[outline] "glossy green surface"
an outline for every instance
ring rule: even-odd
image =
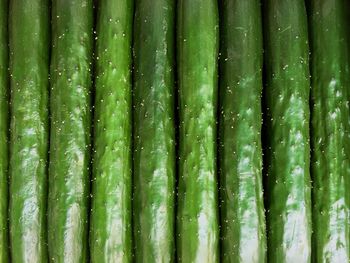
[[[10,196],[9,211],[11,254],[12,262],[47,262],[46,219],[47,169],[48,147],[48,94],[49,84],[48,80],[49,60],[49,2],[45,0],[34,1],[30,0],[11,0],[9,8],[9,36],[10,58],[11,90],[11,127],[10,162]]]
[[[50,152],[48,214],[48,233],[49,259],[53,262],[87,262],[88,227],[87,222],[88,213],[89,181],[91,112],[91,76],[93,16],[92,0],[57,0],[52,2],[52,38],[51,69],[51,86],[50,103],[51,117]]]
[[[180,262],[218,262],[219,258],[218,244],[219,240],[218,197],[216,171],[216,132],[217,78],[217,63],[219,43],[218,34],[218,13],[217,0],[179,0],[178,5],[177,38],[179,94],[180,117],[179,178],[177,223],[177,255]]]
[[[222,0],[220,19],[221,26],[220,37],[221,44],[220,49],[220,123],[219,142],[221,201],[221,262],[264,262],[266,257],[266,246],[265,223],[262,184],[262,160],[261,137],[261,125],[262,121],[261,108],[262,76],[262,29],[260,5],[259,0]]]
[[[131,210],[131,183],[132,179],[131,168],[131,78],[130,70],[131,66],[131,40],[132,32],[133,0],[108,0],[99,2],[97,20],[95,68],[95,97],[93,173],[93,186],[90,234],[90,262],[131,262],[132,253]]]
[[[348,104],[350,84],[349,60],[347,36],[349,25],[345,15],[344,1],[332,0],[321,1],[311,0],[310,5],[310,25],[312,58],[311,62],[312,76],[312,132],[312,157],[313,197],[313,262],[350,262],[350,234],[349,230],[350,224],[350,210],[349,201],[350,147],[349,112]]]
[[[135,250],[135,262],[174,262],[174,219],[175,165],[175,134],[174,111],[174,74],[175,0],[135,0],[134,38],[134,204],[133,210]]]
[[[8,28],[7,24],[8,12],[8,0],[0,0],[0,263],[6,263],[9,261],[8,238],[8,169],[9,162],[8,157],[8,139],[9,117],[8,95],[9,91],[8,70]]]
[[[310,262],[311,256],[311,207],[310,176],[309,115],[309,94],[310,90],[309,71],[307,20],[305,5],[303,0],[267,0],[264,7],[265,17],[264,32],[266,56],[266,80],[267,84],[265,89],[266,105],[266,122],[267,126],[266,139],[267,145],[266,154],[267,184],[266,192],[267,198],[268,262]]]

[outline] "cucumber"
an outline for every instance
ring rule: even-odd
[[[173,262],[175,249],[174,230],[175,216],[174,212],[175,174],[175,142],[174,99],[174,74],[175,4],[175,0],[136,0],[135,5],[134,36],[134,164],[134,191],[133,214],[134,224],[135,262]]]
[[[52,35],[50,108],[51,112],[50,153],[49,178],[48,215],[48,235],[49,257],[52,262],[87,262],[88,226],[89,174],[90,157],[91,117],[91,73],[92,53],[93,9],[92,0],[57,0],[52,2]]]
[[[350,166],[350,148],[349,109],[348,104],[350,83],[349,70],[349,43],[347,38],[348,22],[345,14],[344,1],[332,0],[321,1],[311,0],[310,5],[310,16],[311,53],[312,88],[311,96],[312,122],[311,139],[312,151],[311,168],[313,183],[313,262],[350,262],[350,228],[349,182]]]
[[[8,167],[9,163],[8,156],[8,135],[9,125],[8,84],[8,20],[8,0],[0,0],[0,8],[1,12],[0,19],[0,198],[0,263],[5,263],[9,261],[8,238]]]
[[[309,77],[309,53],[306,8],[303,0],[267,0],[264,7],[265,15],[264,31],[266,54],[266,87],[265,91],[267,144],[266,155],[267,187],[266,191],[267,195],[268,262],[310,262],[311,256],[311,209],[309,123],[310,114],[309,105],[310,82]]]
[[[223,0],[221,8],[221,26],[220,89],[219,162],[221,198],[221,262],[265,262],[266,252],[265,217],[262,184],[262,161],[261,128],[262,119],[261,106],[262,80],[262,26],[260,6],[260,0]]]
[[[179,262],[218,262],[219,258],[218,245],[219,241],[218,196],[216,172],[216,134],[217,94],[218,90],[217,83],[217,62],[219,45],[218,10],[217,1],[211,0],[180,0],[178,4],[178,19],[177,23],[178,29],[178,51],[179,109],[179,119],[180,123],[179,132],[180,141],[179,146],[179,175],[177,221],[177,251]]]
[[[10,165],[10,191],[9,210],[11,254],[12,262],[47,262],[46,216],[48,140],[48,113],[49,67],[49,1],[43,0],[34,1],[30,0],[11,0],[9,8],[9,36],[10,58],[11,90],[11,112]]]
[[[131,109],[131,42],[132,32],[133,2],[128,0],[108,0],[98,2],[95,69],[95,88],[94,141],[93,168],[93,180],[90,234],[90,262],[131,262],[132,252],[131,242],[132,238],[131,225],[131,182],[132,178],[131,167],[131,120],[132,114]]]

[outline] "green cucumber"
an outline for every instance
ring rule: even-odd
[[[180,262],[219,262],[219,253],[218,249],[219,239],[218,197],[216,171],[216,134],[217,94],[218,90],[217,83],[217,76],[218,72],[217,65],[219,43],[218,10],[217,1],[211,0],[180,0],[178,4],[178,19],[177,23],[178,29],[178,51],[179,109],[180,132],[179,159],[179,176],[177,222],[177,254]]]
[[[87,249],[88,239],[88,221],[89,179],[91,123],[91,77],[93,18],[93,5],[92,0],[57,0],[52,2],[52,42],[51,65],[51,90],[50,99],[51,121],[50,149],[49,184],[48,209],[48,235],[49,257],[52,262],[86,262],[88,253]]]
[[[175,174],[175,134],[174,111],[174,74],[175,0],[136,0],[135,5],[134,36],[134,158],[133,166],[134,170],[134,200],[133,204],[135,252],[135,262],[173,262],[175,249],[174,226],[175,217],[174,210]]]
[[[131,242],[132,238],[131,225],[131,184],[132,178],[131,167],[132,163],[131,156],[131,119],[132,115],[131,106],[131,44],[133,9],[133,2],[128,0],[105,0],[98,3],[97,25],[96,34],[95,83],[96,88],[95,95],[93,174],[93,180],[90,234],[90,256],[91,262],[131,262],[132,252]]]
[[[49,1],[43,0],[34,1],[30,0],[11,0],[9,8],[9,36],[10,58],[11,90],[11,124],[10,161],[10,197],[9,210],[11,254],[12,262],[47,262],[46,216],[48,140],[48,106],[49,70]]]
[[[9,163],[8,156],[8,135],[9,125],[8,84],[8,22],[8,0],[0,0],[0,8],[1,12],[0,19],[0,263],[6,263],[9,261],[8,238],[8,167]]]
[[[350,153],[349,100],[350,90],[349,62],[348,21],[346,17],[344,5],[347,1],[329,0],[321,1],[311,0],[310,5],[310,18],[311,52],[312,90],[311,94],[312,124],[312,151],[311,168],[313,183],[313,262],[350,262],[350,214],[349,195]]]
[[[262,41],[262,27],[260,5],[260,0],[223,0],[221,8],[221,33],[220,92],[219,163],[221,194],[221,256],[222,262],[264,262],[266,257],[265,213],[264,209],[262,185],[262,162],[261,129],[262,118],[261,109],[262,77],[262,61],[263,56]]]
[[[267,202],[268,262],[310,262],[311,256],[311,210],[309,120],[310,116],[309,103],[310,84],[309,75],[309,57],[307,18],[304,0],[267,0],[264,7],[265,15],[264,31],[266,56],[266,84],[265,94],[266,102],[266,135],[267,145],[266,154],[267,186]]]

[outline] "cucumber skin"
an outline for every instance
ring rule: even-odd
[[[265,20],[266,68],[267,85],[265,89],[267,110],[267,140],[269,144],[266,152],[267,174],[267,198],[268,262],[310,262],[311,256],[311,198],[310,181],[309,110],[309,95],[310,91],[309,70],[309,54],[306,10],[304,1],[300,0],[268,0],[265,7],[266,21]]]
[[[344,5],[346,1],[327,0],[325,1],[310,1],[310,26],[312,49],[311,63],[312,75],[312,91],[311,95],[312,101],[311,105],[312,111],[312,150],[311,169],[313,180],[313,222],[314,226],[313,243],[313,262],[350,262],[350,256],[350,234],[349,230],[350,220],[349,190],[350,158],[350,147],[349,110],[348,105],[350,81],[349,76],[349,58],[347,36],[347,25]]]
[[[136,0],[135,4],[134,37],[134,160],[134,224],[135,262],[173,262],[175,249],[174,226],[175,216],[174,212],[175,174],[175,132],[174,109],[174,63],[175,51],[174,47],[175,31],[174,25],[175,21],[175,0]]]
[[[11,84],[11,124],[10,161],[10,196],[9,211],[11,254],[12,262],[47,262],[46,229],[47,167],[48,149],[48,101],[49,77],[48,73],[49,65],[49,2],[45,0],[32,1],[28,0],[11,0],[9,8],[9,37]]]
[[[132,33],[133,1],[127,0],[107,0],[99,2],[97,22],[95,70],[96,74],[95,83],[95,103],[93,171],[93,188],[90,233],[90,262],[131,262],[132,256],[131,205],[132,190],[131,185],[132,176],[131,169],[131,119],[132,115],[131,100],[131,41]]]
[[[265,221],[262,184],[262,164],[261,131],[262,116],[261,109],[262,77],[262,65],[263,59],[261,13],[259,0],[223,0],[221,8],[222,12],[220,17],[221,25],[220,39],[221,43],[220,70],[220,102],[219,153],[220,161],[219,168],[221,191],[221,262],[266,262],[266,244]]]
[[[178,4],[178,19],[177,23],[178,29],[178,66],[180,119],[179,174],[177,221],[177,253],[179,262],[219,262],[218,244],[219,243],[218,200],[216,170],[216,126],[217,82],[217,63],[219,43],[218,33],[218,11],[217,2],[213,0],[196,0],[190,1],[180,0]]]
[[[8,6],[8,0],[0,0],[0,8],[1,12],[0,19],[0,198],[0,263],[5,263],[9,262],[8,235],[8,170],[9,162],[8,158],[9,122],[9,110],[8,99],[9,95],[8,67]]]
[[[50,159],[49,176],[48,219],[48,235],[49,259],[53,262],[87,262],[87,247],[88,241],[87,237],[88,229],[87,221],[88,211],[90,150],[91,98],[91,79],[92,47],[92,34],[93,8],[91,0],[57,0],[52,2],[52,44],[51,67],[51,95],[50,99],[51,113]]]

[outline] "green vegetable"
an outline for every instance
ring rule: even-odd
[[[48,79],[49,59],[49,1],[43,0],[34,1],[30,0],[11,0],[9,8],[9,36],[10,58],[11,88],[11,133],[10,156],[10,196],[9,211],[11,254],[12,262],[47,262],[46,217],[48,138],[48,95],[49,83]]]
[[[218,262],[219,258],[218,244],[219,240],[218,215],[218,200],[216,173],[216,125],[217,83],[218,31],[218,11],[217,2],[213,0],[180,0],[178,4],[178,19],[177,23],[178,29],[178,65],[180,120],[179,178],[177,224],[177,249],[178,259],[182,262]]]
[[[221,210],[221,258],[223,262],[264,262],[266,257],[266,246],[265,223],[262,183],[262,173],[261,126],[262,119],[261,112],[262,73],[262,29],[260,5],[259,0],[223,0],[221,8],[221,31],[220,110],[220,132],[219,136],[220,144],[219,152],[220,158]]]
[[[93,187],[90,236],[90,256],[91,262],[131,262],[132,252],[131,240],[132,236],[131,227],[131,164],[131,76],[130,72],[131,66],[131,45],[133,6],[132,1],[126,0],[107,0],[99,2],[98,9],[97,23],[95,72],[96,76],[95,109],[93,176]]]
[[[134,226],[135,256],[136,262],[174,262],[174,222],[175,218],[174,210],[175,174],[175,134],[174,111],[174,72],[175,0],[136,0],[135,4],[134,41],[134,167]]]
[[[8,91],[8,31],[7,27],[8,9],[8,1],[4,0],[0,0],[0,13],[1,11],[0,20],[0,263],[5,263],[9,261],[8,238],[8,191],[7,181],[8,173],[8,127],[9,122]]]
[[[92,0],[57,0],[52,2],[52,42],[51,65],[51,95],[50,100],[51,122],[50,154],[48,212],[48,240],[50,260],[54,262],[63,262],[67,260],[71,262],[87,262],[88,227],[87,223],[89,187],[90,143],[91,105],[91,79],[93,15]]]
[[[348,51],[349,43],[347,33],[349,26],[344,7],[346,1],[330,0],[320,1],[312,0],[310,4],[310,28],[312,48],[312,58],[311,62],[312,74],[312,105],[312,137],[312,157],[313,197],[313,262],[350,262],[350,256],[350,208],[349,201],[350,177],[350,158],[349,99],[350,80],[349,71],[349,55]]]
[[[304,0],[267,0],[265,7],[265,19],[266,77],[267,85],[265,91],[267,113],[266,117],[267,131],[266,167],[267,171],[267,219],[268,241],[268,262],[310,262],[311,254],[311,212],[310,169],[309,122],[309,94],[310,90],[308,49],[307,18]]]

